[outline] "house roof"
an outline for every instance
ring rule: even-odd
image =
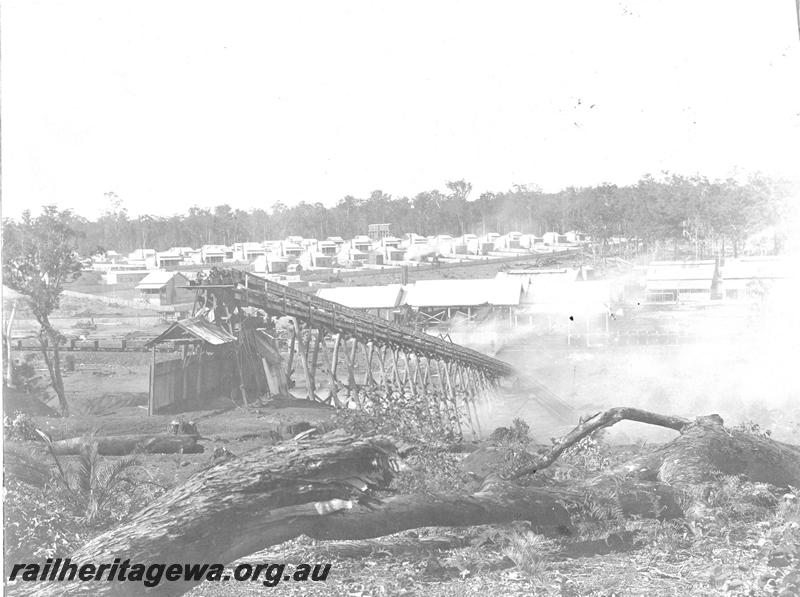
[[[433,280],[419,281],[409,288],[405,303],[414,307],[436,307],[489,305],[500,306],[519,305],[522,292],[522,286],[518,279],[473,279],[471,280]]]
[[[201,317],[194,317],[181,320],[174,323],[166,330],[161,334],[155,338],[147,342],[145,346],[150,347],[167,341],[193,339],[200,340],[208,344],[215,346],[220,346],[235,341],[235,337],[221,327],[209,322]]]
[[[144,259],[148,256],[153,256],[157,253],[155,249],[137,249],[128,254],[128,258],[136,260],[137,259]]]
[[[185,279],[183,275],[177,272],[153,271],[146,276],[141,281],[135,288],[139,290],[148,289],[159,289],[165,286],[173,277],[178,276]]]
[[[206,245],[202,247],[202,252],[205,254],[222,254],[224,255],[226,251],[226,247],[218,245]]]
[[[398,307],[402,302],[404,292],[401,284],[391,284],[382,286],[348,287],[327,288],[318,290],[317,296],[352,308],[363,309],[385,309]]]

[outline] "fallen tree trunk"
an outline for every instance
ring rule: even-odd
[[[198,442],[199,437],[194,435],[139,434],[135,435],[77,437],[52,442],[51,446],[56,455],[78,455],[84,449],[96,443],[98,454],[105,456],[122,456],[137,453],[167,454],[182,453],[187,454],[202,453],[204,449]]]
[[[633,408],[621,407],[608,410],[583,420],[578,426],[560,439],[540,458],[516,471],[511,477],[515,479],[525,475],[532,474],[553,464],[564,451],[584,438],[601,429],[612,425],[623,420],[628,420],[665,427],[680,431],[691,422],[682,418],[663,415]]]
[[[525,487],[493,477],[475,495],[452,494],[391,496],[378,503],[372,490],[387,487],[394,470],[394,445],[383,439],[356,439],[336,433],[259,449],[199,473],[161,497],[124,524],[95,538],[71,556],[73,562],[111,562],[115,558],[143,564],[179,562],[226,563],[303,534],[320,539],[367,539],[425,526],[464,526],[525,520],[542,530],[562,530],[579,520],[591,520],[592,504],[610,500],[622,515],[668,518],[683,515],[679,504],[686,484],[708,480],[720,472],[747,474],[752,480],[783,484],[800,482],[800,448],[724,428],[719,417],[703,417],[692,423],[655,416],[647,419],[680,426],[681,436],[653,453],[570,489]],[[37,595],[78,595],[90,590],[95,595],[141,595],[141,584],[104,582],[41,584]],[[573,443],[593,430],[644,411],[617,409],[585,423],[569,435]],[[197,583],[163,582],[147,592],[156,595],[180,595]],[[570,440],[564,440],[553,449],[567,449]]]

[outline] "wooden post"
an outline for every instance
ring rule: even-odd
[[[473,422],[473,414],[470,408],[471,396],[471,389],[469,385],[467,377],[466,366],[457,365],[456,370],[458,382],[461,387],[462,396],[467,416],[467,420],[470,426],[471,431],[475,434],[475,426]]]
[[[338,398],[338,387],[337,372],[339,356],[339,350],[341,335],[337,333],[333,337],[334,344],[329,368],[330,382],[331,386],[329,392],[329,400],[333,402],[334,406],[341,407]]]
[[[249,411],[249,404],[245,384],[245,372],[242,364],[241,345],[240,341],[233,342],[234,360],[238,371],[239,379],[239,386],[245,411]]]
[[[410,387],[410,391],[412,396],[416,397],[417,393],[416,383],[416,370],[412,376],[409,372],[410,370],[410,360],[409,355],[404,352],[404,356],[407,372],[407,379],[409,383]],[[418,372],[418,365],[417,370]]]
[[[387,347],[384,345],[379,348],[379,360],[380,380],[380,384],[385,390],[387,385],[387,377],[385,363],[385,358]]]
[[[429,360],[429,366],[432,362],[436,367],[436,375],[438,380],[439,392],[437,393],[434,387],[432,394],[437,397],[437,404],[440,415],[444,414],[445,418],[445,428],[451,431],[452,427],[449,410],[447,403],[446,392],[438,361],[437,359]]]
[[[456,424],[460,435],[462,434],[462,430],[460,413],[455,392],[452,385],[450,373],[450,363],[443,361],[446,382],[449,392],[450,400],[455,412]]]
[[[261,356],[261,360],[262,366],[264,372],[266,385],[266,396],[268,400],[271,396],[277,391],[277,388],[274,388],[274,381],[271,377],[270,367],[269,366],[266,357]]]
[[[374,349],[374,345],[372,341],[370,341],[366,344],[362,344],[362,349],[364,354],[366,366],[365,367],[364,386],[371,386],[376,384],[372,374],[372,362]]]
[[[430,362],[430,357],[426,355],[425,360],[426,365],[425,367],[423,376],[423,380],[422,382],[426,392],[428,391],[428,387],[432,385],[431,381]]]
[[[413,386],[413,383],[411,370],[410,363],[408,355],[405,351],[400,351],[403,358],[404,366],[404,386],[409,384]]]
[[[287,388],[291,389],[292,385],[293,365],[297,332],[296,331],[297,325],[296,320],[291,331],[291,336],[288,348],[287,366],[285,375]]]
[[[482,436],[480,421],[477,404],[479,396],[478,395],[478,390],[475,371],[471,366],[467,370],[468,381],[470,388],[470,399],[474,413],[475,421],[479,437]]]
[[[303,338],[299,323],[295,317],[292,322],[294,322],[295,336],[297,340],[298,346],[297,352],[306,381],[307,391],[307,399],[311,401],[315,400],[314,387],[313,381],[310,375],[309,366],[306,357],[307,345]]]
[[[402,380],[401,380],[398,368],[397,349],[394,347],[392,347],[391,351],[393,371],[393,377],[396,384],[402,389]]]
[[[310,364],[310,380],[312,388],[312,393],[316,395],[316,373],[320,348],[320,345],[324,337],[324,331],[319,328],[316,332],[316,336]]]
[[[155,376],[156,354],[156,346],[154,345],[152,349],[152,356],[150,369],[149,386],[148,415],[151,416],[154,414],[155,406],[155,398],[154,394],[155,388]]]
[[[188,365],[187,353],[188,345],[184,343],[182,346],[182,402],[185,403],[188,398],[188,370],[187,363]]]
[[[358,343],[357,338],[353,338],[353,346],[348,351],[347,340],[345,340],[345,358],[348,369],[348,389],[347,393],[348,399],[353,398],[359,406],[357,380],[356,382],[354,362]]]
[[[196,400],[200,400],[202,395],[201,392],[202,386],[203,364],[203,353],[202,348],[198,353],[198,365],[196,385]]]

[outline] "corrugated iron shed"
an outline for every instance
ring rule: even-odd
[[[441,280],[419,281],[409,288],[405,303],[416,308],[439,307],[468,307],[484,305],[499,306],[514,306],[519,305],[523,289],[520,280],[506,279]]]
[[[716,262],[712,260],[705,260],[701,261],[689,261],[685,262],[675,261],[657,261],[651,262],[647,269],[647,274],[648,280],[698,280],[713,279],[716,269]]]
[[[790,277],[791,270],[787,261],[781,258],[769,257],[756,257],[750,258],[745,257],[737,259],[730,259],[726,260],[725,264],[721,269],[721,275],[724,280],[745,279],[780,279]]]
[[[234,336],[222,328],[199,317],[182,319],[174,323],[160,335],[146,343],[146,347],[151,347],[157,344],[174,340],[188,340],[192,339],[199,340],[214,346],[220,346],[237,340]]]
[[[382,286],[348,287],[327,288],[321,289],[316,293],[318,297],[344,305],[351,308],[362,309],[388,309],[395,308],[402,304],[403,294],[403,286],[399,284],[391,284]]]
[[[522,302],[527,312],[534,313],[605,313],[610,309],[612,294],[610,286],[606,280],[588,281],[570,281],[547,276],[532,283],[525,294]]]

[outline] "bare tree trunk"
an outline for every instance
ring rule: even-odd
[[[39,335],[39,340],[42,352],[51,380],[51,384],[58,398],[62,416],[69,416],[69,407],[67,402],[60,369],[60,354],[59,350],[60,334],[46,322],[40,322],[41,328]],[[53,353],[51,358],[50,351],[50,343],[52,343],[52,349]]]
[[[13,302],[11,312],[7,323],[6,334],[7,364],[7,383],[8,387],[11,387],[13,383],[13,356],[12,358],[13,351],[11,334],[16,310],[16,302]]]
[[[60,364],[60,334],[53,329],[54,334],[53,341],[53,373],[55,374],[54,383],[54,388],[58,396],[62,416],[65,417],[69,416],[69,408],[65,393]]]

